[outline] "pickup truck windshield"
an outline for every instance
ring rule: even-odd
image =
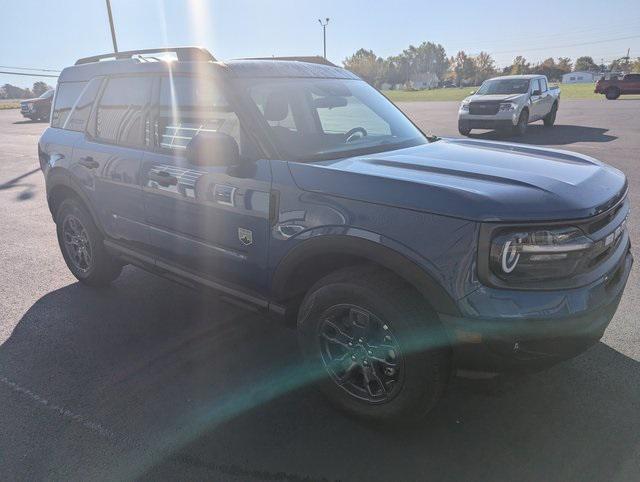
[[[529,88],[529,79],[497,79],[495,80],[489,80],[484,82],[476,94],[479,95],[506,94],[523,94],[528,92]]]
[[[289,160],[305,161],[331,159],[379,152],[427,143],[427,139],[396,107],[381,94],[362,80],[314,79],[250,79],[246,86],[250,97],[268,125],[270,135],[279,151]]]

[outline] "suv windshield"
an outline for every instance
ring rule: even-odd
[[[39,98],[45,99],[49,98],[53,95],[54,91],[52,88],[51,90],[49,90],[40,95]]]
[[[384,151],[426,143],[427,139],[396,107],[381,94],[362,80],[314,79],[255,79],[247,81],[248,93],[268,125],[271,136],[280,152],[289,160],[323,160]]]
[[[528,92],[530,80],[526,79],[498,79],[494,80],[489,80],[484,82],[476,94],[479,95],[504,94],[523,94]]]

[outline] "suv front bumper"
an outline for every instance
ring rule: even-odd
[[[512,127],[518,123],[520,113],[520,109],[513,111],[501,111],[493,115],[474,115],[466,111],[459,110],[458,119],[459,124],[472,129],[496,129]]]
[[[600,340],[616,311],[634,261],[629,249],[610,273],[588,286],[563,292],[545,292],[542,298],[539,291],[519,292],[521,304],[512,299],[501,305],[503,313],[492,318],[458,317],[440,314],[453,348],[455,368],[472,371],[499,372],[543,369],[559,362],[576,356]],[[530,297],[541,302],[538,312],[520,314],[526,304],[523,298]],[[501,301],[506,301],[510,296],[501,294],[499,290],[486,290],[482,296],[503,297]],[[513,314],[505,313],[505,306],[512,306]]]

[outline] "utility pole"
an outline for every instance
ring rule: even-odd
[[[118,49],[116,40],[116,36],[112,13],[110,2],[110,0],[106,0],[106,3],[111,34],[114,52],[114,53],[118,53]]]
[[[327,17],[324,22],[320,19],[318,19],[318,21],[322,27],[323,29],[323,51],[324,55],[323,56],[326,61],[327,56],[326,51],[326,27],[329,23],[330,19]]]

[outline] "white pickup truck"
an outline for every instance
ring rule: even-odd
[[[458,120],[458,129],[461,135],[467,136],[474,129],[507,129],[517,135],[521,135],[525,133],[528,123],[543,120],[545,127],[552,127],[555,121],[560,99],[560,91],[558,87],[549,87],[547,77],[543,75],[514,75],[494,78],[485,81],[478,90],[462,101],[459,109]]]

